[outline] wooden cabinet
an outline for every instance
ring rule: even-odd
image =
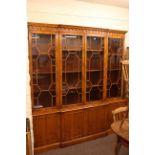
[[[124,47],[124,39],[125,31],[120,31],[105,29],[71,26],[46,24],[32,23],[28,23],[29,37],[29,54],[30,64],[31,86],[32,108],[33,116],[34,144],[36,153],[54,147],[64,146],[76,143],[78,142],[105,135],[110,132],[110,125],[112,121],[111,110],[115,108],[126,104],[126,100],[122,98],[123,83],[122,80],[122,69],[120,61],[123,57]]]

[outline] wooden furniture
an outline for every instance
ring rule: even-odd
[[[119,120],[123,120],[127,118],[128,118],[128,107],[126,106],[124,107],[120,107],[112,111],[114,123],[115,122]]]
[[[117,136],[117,144],[115,150],[115,155],[118,155],[122,144],[128,147],[129,147],[129,124],[128,119],[127,119],[123,121],[123,125],[122,122],[122,120],[114,122],[115,123],[112,123],[111,127],[113,131]]]
[[[122,68],[123,74],[125,85],[125,89],[124,94],[126,98],[129,98],[129,60],[123,60],[122,63]]]
[[[122,98],[123,91],[122,70],[120,60],[123,60],[124,46],[124,41],[125,31],[119,31],[106,29],[72,26],[35,23],[28,23],[29,41],[29,50],[31,85],[32,108],[34,137],[34,149],[36,153],[56,147],[61,147],[69,145],[90,139],[106,135],[110,133],[110,126],[112,122],[112,110],[121,106],[126,106],[127,100]]]
[[[129,60],[129,47],[126,47],[125,53],[124,56],[124,60]]]
[[[128,107],[121,107],[119,108],[118,108],[112,111],[113,117],[114,122],[112,123],[111,128],[113,131],[117,136],[117,144],[115,150],[115,155],[118,155],[120,150],[121,145],[124,145],[128,147],[129,145],[129,127],[128,112]]]
[[[127,98],[129,98],[129,47],[127,47],[126,50],[124,57],[124,60],[121,61],[122,65],[123,76],[124,84],[124,96]]]
[[[120,137],[125,140],[129,143],[129,120],[127,119],[126,118],[121,126],[122,120],[117,121],[113,123],[112,123],[111,127],[114,132]]]
[[[28,117],[26,120],[26,155],[32,155],[32,141],[30,129],[30,123]]]

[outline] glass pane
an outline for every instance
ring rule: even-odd
[[[111,71],[108,71],[108,77],[111,83],[118,83],[120,80],[121,74],[121,70],[115,70]]]
[[[104,66],[103,65],[104,47],[104,38],[100,37],[87,37],[87,75],[86,94],[87,98],[86,96],[87,101],[91,101],[100,100],[103,98],[103,70]]]
[[[48,90],[50,86],[51,82],[51,75],[49,74],[38,74],[37,78],[38,82],[38,86],[39,86],[41,90]]]
[[[63,67],[62,65],[63,69],[63,73],[64,71],[67,72],[81,72],[82,66],[81,67],[82,63],[81,65],[82,52],[80,51],[72,52],[74,51],[70,52],[72,51],[69,52],[67,51],[63,51],[63,56],[62,54],[63,60],[62,58],[63,62]]]
[[[42,91],[39,96],[38,100],[38,104],[44,106],[42,107],[47,107],[52,106],[52,97],[50,93],[48,92],[50,91]]]
[[[69,89],[67,94],[64,96],[63,97],[63,103],[64,105],[73,104],[80,103],[81,101],[82,96],[81,91],[80,89],[79,91],[76,89],[71,89],[73,90]]]
[[[120,64],[121,59],[120,54],[111,54],[113,55],[109,55],[109,64],[108,68],[111,70],[120,69],[121,67],[121,62]]]
[[[33,34],[32,37],[32,45],[36,47],[37,49],[38,52],[39,50],[39,54],[48,54],[48,52],[52,47],[52,45],[55,45],[51,43],[56,41],[52,39],[55,37],[52,38],[52,35],[42,34]]]
[[[33,48],[32,46],[32,56],[36,56],[39,55],[39,49],[38,48],[34,46]]]
[[[45,73],[43,72],[48,72],[48,74],[51,70],[51,58],[47,55],[39,55],[37,61],[37,72],[41,73],[41,72]]]
[[[63,35],[62,40],[62,49],[63,47],[62,56],[62,77],[62,81],[63,85],[62,88],[63,96],[62,101],[63,99],[63,104],[71,104],[80,103],[82,100],[82,60],[82,38],[81,36],[69,35]]]
[[[108,43],[110,54],[118,54],[122,55],[122,49],[123,45],[122,47],[123,43],[123,40],[122,39],[114,38],[110,38],[108,39],[109,45]]]
[[[111,85],[107,87],[109,88],[107,92],[108,93],[107,96],[110,97],[115,97],[119,96],[117,97],[121,96],[121,85],[119,84],[111,84]]]
[[[38,104],[38,100],[37,100],[40,93],[40,89],[39,89],[38,85],[33,85],[33,89],[34,99],[33,99],[36,106]]]
[[[81,73],[75,73],[77,72],[73,73],[63,74],[64,81],[68,84],[68,87],[80,87],[81,85]]]
[[[103,75],[102,77],[103,72],[96,71],[98,72],[87,72],[87,79],[89,79],[90,83],[93,85],[98,85],[102,82],[99,82],[103,80],[102,79]]]
[[[104,46],[104,39],[100,37],[87,37],[87,50],[103,50]]]
[[[50,90],[50,94],[54,97],[56,97],[56,84],[54,82],[52,85],[51,83]]]
[[[108,58],[108,77],[107,92],[107,96],[110,97],[120,97],[121,95],[121,79],[122,69],[121,65],[122,55],[123,41],[122,39],[110,38],[108,40],[108,51],[109,49],[108,55],[109,53]]]
[[[81,36],[71,35],[63,35],[62,38],[62,49],[65,50],[72,50],[75,51],[73,50],[79,51],[77,50],[82,50],[82,37]]]
[[[98,100],[102,98],[102,88],[103,90],[102,86],[100,87],[92,87],[89,92],[90,93],[87,93],[86,99],[89,101],[93,101]]]
[[[33,72],[36,72],[37,66],[37,58],[39,54],[39,52],[37,48],[36,47],[32,47],[32,66]]]
[[[41,106],[44,107],[55,106],[56,104],[56,100],[55,73],[55,35],[45,34],[33,34],[32,37],[32,70],[33,74],[32,78],[33,84],[33,97],[34,107],[36,108]]]

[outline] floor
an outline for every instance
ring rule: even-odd
[[[105,137],[99,138],[94,140],[88,141],[78,144],[63,148],[54,149],[43,153],[37,154],[38,155],[114,155],[114,149],[116,145],[116,138],[115,134],[112,134]],[[127,147],[122,146],[120,150],[120,151],[119,155],[129,155],[129,151]]]

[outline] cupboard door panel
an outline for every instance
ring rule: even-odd
[[[88,110],[88,135],[96,133],[96,126],[97,116],[97,112],[95,108],[93,109]]]
[[[101,107],[97,109],[97,115],[96,128],[96,132],[101,132],[106,130],[110,128],[108,128],[108,122],[107,124],[108,119],[108,115],[107,108],[105,108]]]
[[[98,133],[104,131],[108,129],[107,121],[108,121],[107,109],[103,108],[104,107],[101,107],[97,108],[92,108],[88,110],[88,135]]]
[[[33,119],[33,123],[34,137],[34,147],[36,147],[46,145],[46,120],[45,116],[37,116],[39,117],[34,117]]]
[[[60,138],[60,126],[59,128],[60,124],[59,126],[60,121],[59,118],[59,114],[54,114],[52,115],[47,115],[46,118],[46,137],[47,137],[46,139],[47,143],[45,144],[50,144],[54,143],[59,142]]]
[[[60,124],[59,119],[59,114],[49,114],[47,115],[41,116],[37,116],[33,117],[34,135],[34,146],[37,147],[46,145],[58,142],[60,141],[60,131],[59,122]]]
[[[66,112],[66,113],[62,115],[62,132],[61,130],[62,134],[62,141],[73,140],[71,139],[79,138],[83,136],[83,132],[84,120],[84,112],[82,111],[78,111],[74,112]]]

